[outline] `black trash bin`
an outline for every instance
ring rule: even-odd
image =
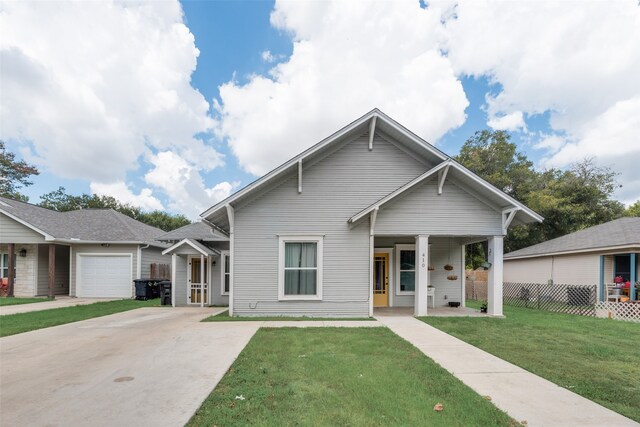
[[[164,305],[172,305],[171,294],[171,288],[172,284],[171,281],[162,281],[158,283],[158,285],[160,292],[161,304]]]
[[[134,279],[135,289],[135,296],[137,300],[148,300],[151,296],[150,288],[149,284],[149,280],[145,279]]]

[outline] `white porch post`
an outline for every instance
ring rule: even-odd
[[[177,254],[173,253],[172,256],[171,280],[172,284],[171,289],[171,297],[172,307],[176,307],[176,300],[175,296],[177,283],[176,282],[176,276],[177,258]]]
[[[420,235],[416,237],[416,275],[414,312],[415,316],[427,316],[428,296],[428,272],[427,267],[429,255],[428,235]]]
[[[503,316],[503,236],[494,236],[488,239],[488,260],[491,264],[488,274],[488,314],[494,316]]]
[[[200,256],[200,288],[201,292],[200,297],[200,303],[201,307],[204,307],[204,283],[205,279],[204,270],[205,272],[204,256],[202,253]]]

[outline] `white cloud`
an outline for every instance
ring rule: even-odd
[[[139,207],[146,210],[164,210],[162,203],[157,198],[152,195],[152,190],[148,188],[142,189],[139,194],[134,194],[129,188],[125,182],[121,181],[107,184],[92,182],[90,186],[92,193],[107,196],[111,196],[124,203]]]
[[[261,53],[261,57],[263,61],[270,63],[274,62],[276,59],[276,57],[268,50],[266,50]]]
[[[127,172],[139,170],[141,159],[155,151],[174,150],[198,170],[209,170],[224,163],[222,155],[194,135],[212,131],[213,121],[208,115],[209,105],[201,94],[191,86],[190,80],[199,52],[195,46],[194,37],[184,23],[179,1],[147,2],[29,2],[0,3],[0,64],[2,76],[0,80],[0,137],[16,144],[32,144],[35,158],[29,159],[59,176],[101,183],[123,183]],[[117,187],[121,195],[128,197],[123,188]]]
[[[526,125],[521,111],[514,111],[513,113],[507,114],[499,117],[495,116],[490,119],[487,124],[493,129],[502,130],[514,131],[519,129],[526,130]]]
[[[636,0],[623,0],[612,2],[589,1],[531,2],[487,1],[460,2],[455,9],[456,18],[447,21],[445,43],[449,58],[457,73],[488,77],[502,88],[497,93],[488,97],[489,126],[498,117],[521,113],[531,115],[550,112],[551,131],[564,136],[544,136],[536,147],[548,150],[545,165],[563,167],[586,157],[594,157],[599,164],[611,166],[620,173],[620,181],[624,186],[618,197],[640,199],[640,186],[637,178],[637,161],[640,157],[640,50],[640,8]]]
[[[171,198],[168,209],[182,212],[192,219],[196,219],[200,213],[219,201],[229,196],[239,183],[222,182],[208,189],[196,167],[175,152],[165,151],[151,157],[151,163],[155,166],[145,176],[145,182],[161,190]]]
[[[251,173],[260,175],[325,137],[358,116],[377,106],[429,141],[434,142],[447,131],[462,124],[466,117],[464,111],[468,103],[461,84],[456,77],[448,59],[440,53],[441,10],[435,7],[423,10],[417,1],[393,2],[291,2],[277,1],[271,17],[272,26],[291,34],[294,43],[292,56],[286,61],[275,65],[268,76],[252,76],[245,85],[232,81],[220,86],[218,135],[227,138],[230,146],[244,168]]]

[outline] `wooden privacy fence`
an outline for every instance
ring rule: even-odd
[[[154,279],[171,280],[171,266],[168,264],[150,263],[150,276]]]
[[[465,298],[468,300],[485,300],[488,298],[487,293],[487,281],[467,281],[465,285]]]

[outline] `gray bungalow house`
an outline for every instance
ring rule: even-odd
[[[0,276],[6,284],[15,277],[14,295],[21,297],[52,295],[62,295],[98,298],[131,298],[133,294],[133,279],[150,277],[151,264],[170,264],[170,258],[161,254],[168,245],[155,239],[165,231],[142,223],[111,209],[88,209],[65,212],[59,212],[0,196]],[[10,271],[10,264],[14,265],[14,272]]]
[[[249,316],[279,315],[292,316],[371,316],[375,307],[413,307],[415,315],[425,315],[429,307],[445,306],[450,302],[464,303],[464,248],[466,244],[488,240],[490,261],[488,310],[491,315],[502,316],[503,237],[511,225],[542,221],[539,215],[478,177],[448,156],[375,108],[358,119],[204,212],[199,228],[212,228],[200,236],[188,233],[175,236],[180,240],[163,253],[172,255],[174,304],[183,305],[209,301],[198,296],[213,288],[228,296],[229,310],[232,315]]]

